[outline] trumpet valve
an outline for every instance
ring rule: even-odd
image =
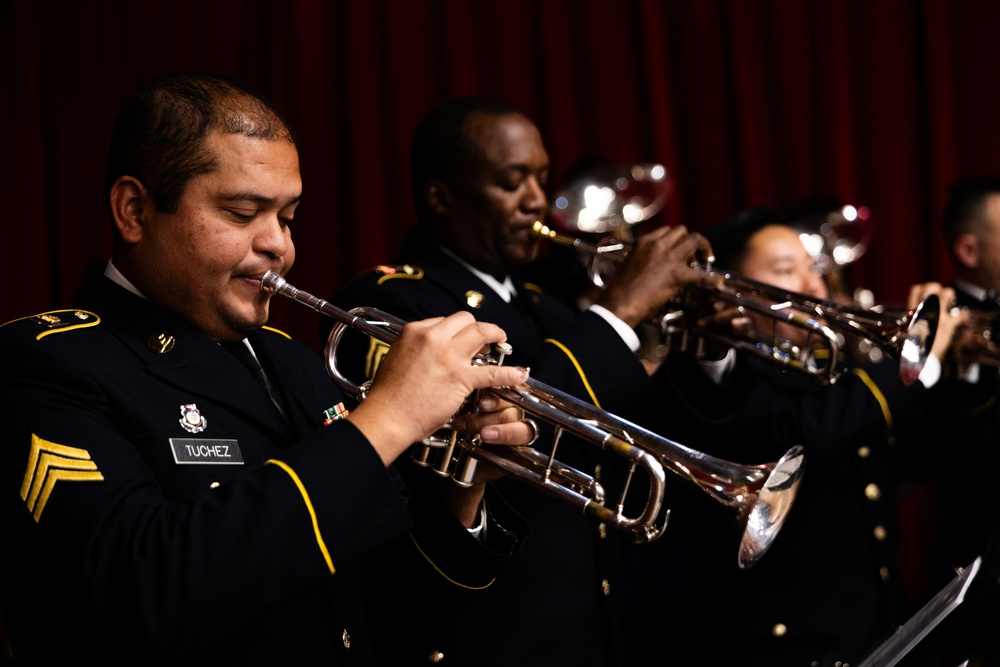
[[[411,457],[412,461],[417,465],[423,467],[429,467],[431,464],[431,460],[433,447],[425,442],[414,448]]]
[[[466,488],[472,486],[478,463],[477,459],[471,456],[467,450],[463,448],[457,457],[452,476],[453,480],[461,487]]]
[[[498,356],[496,360],[496,365],[502,365],[506,357],[512,354],[513,350],[512,346],[505,342],[495,344]]]

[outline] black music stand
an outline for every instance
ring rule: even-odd
[[[876,648],[860,663],[859,667],[1000,667],[1000,545],[995,538],[985,557],[978,558],[942,589],[889,638]]]

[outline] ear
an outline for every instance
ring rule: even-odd
[[[449,186],[441,181],[435,180],[431,180],[425,184],[423,191],[425,200],[430,210],[439,215],[446,216],[449,214],[453,199]]]
[[[959,234],[954,241],[953,249],[955,256],[961,264],[969,268],[977,268],[979,264],[978,242],[974,234]]]
[[[124,241],[129,244],[138,243],[142,238],[144,215],[149,212],[152,202],[146,189],[139,180],[131,176],[122,176],[112,185],[109,193],[111,214],[116,228]]]

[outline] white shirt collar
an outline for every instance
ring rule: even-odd
[[[988,291],[987,289],[964,280],[957,278],[953,280],[953,285],[959,288],[971,296],[980,301],[987,301]]]
[[[114,266],[112,260],[109,260],[106,268],[104,274],[107,277],[117,284],[123,287],[134,294],[145,299],[147,298]]]
[[[453,252],[446,248],[442,247],[443,251],[462,265],[494,290],[505,302],[510,303],[512,298],[516,296],[516,290],[512,280],[509,275],[505,277],[503,282],[499,281],[493,276],[474,267],[459,257]]]

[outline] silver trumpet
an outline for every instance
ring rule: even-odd
[[[803,372],[826,384],[836,381],[842,371],[837,362],[844,338],[849,335],[865,339],[899,359],[901,380],[908,386],[917,378],[930,352],[937,326],[940,310],[938,296],[929,294],[912,312],[882,312],[876,309],[866,310],[785,290],[727,271],[718,271],[712,266],[713,258],[708,259],[692,266],[721,279],[718,285],[709,287],[694,285],[686,287],[678,298],[663,307],[656,319],[667,349],[689,350],[697,354],[705,340],[714,340],[790,369]],[[739,331],[725,332],[697,326],[699,315],[711,311],[707,308],[713,301],[761,315],[773,324],[784,323],[806,331],[811,341],[821,347],[827,363],[816,364],[816,348],[796,345],[775,335],[759,331]],[[535,236],[569,248],[602,262],[623,262],[632,251],[632,246],[612,239],[591,243],[558,232],[537,221],[531,230]]]
[[[474,461],[483,461],[580,509],[583,513],[620,530],[637,543],[649,543],[663,534],[670,510],[662,510],[666,468],[694,484],[726,508],[742,533],[737,563],[744,569],[756,563],[769,548],[787,517],[803,474],[805,457],[801,447],[795,446],[776,462],[760,465],[744,465],[723,461],[675,443],[531,378],[518,386],[489,388],[496,396],[521,408],[526,413],[555,427],[549,454],[530,447],[491,447],[451,430],[447,437],[431,438],[420,447],[416,457],[439,473],[466,485],[471,482]],[[337,350],[343,333],[352,328],[388,345],[395,341],[406,322],[376,309],[357,308],[348,312],[290,285],[278,274],[270,270],[262,279],[261,292],[286,296],[338,321],[326,343],[327,370],[335,382],[358,400],[363,400],[370,383],[356,384],[345,378],[338,367]],[[595,478],[557,461],[556,456],[561,436],[566,432],[625,459],[629,471],[616,505],[609,505],[603,488]],[[626,516],[624,508],[632,475],[639,466],[649,475],[649,489],[643,511],[635,517]],[[478,355],[472,362],[478,364],[498,364],[509,347],[498,355]],[[474,395],[463,409],[476,410]]]

